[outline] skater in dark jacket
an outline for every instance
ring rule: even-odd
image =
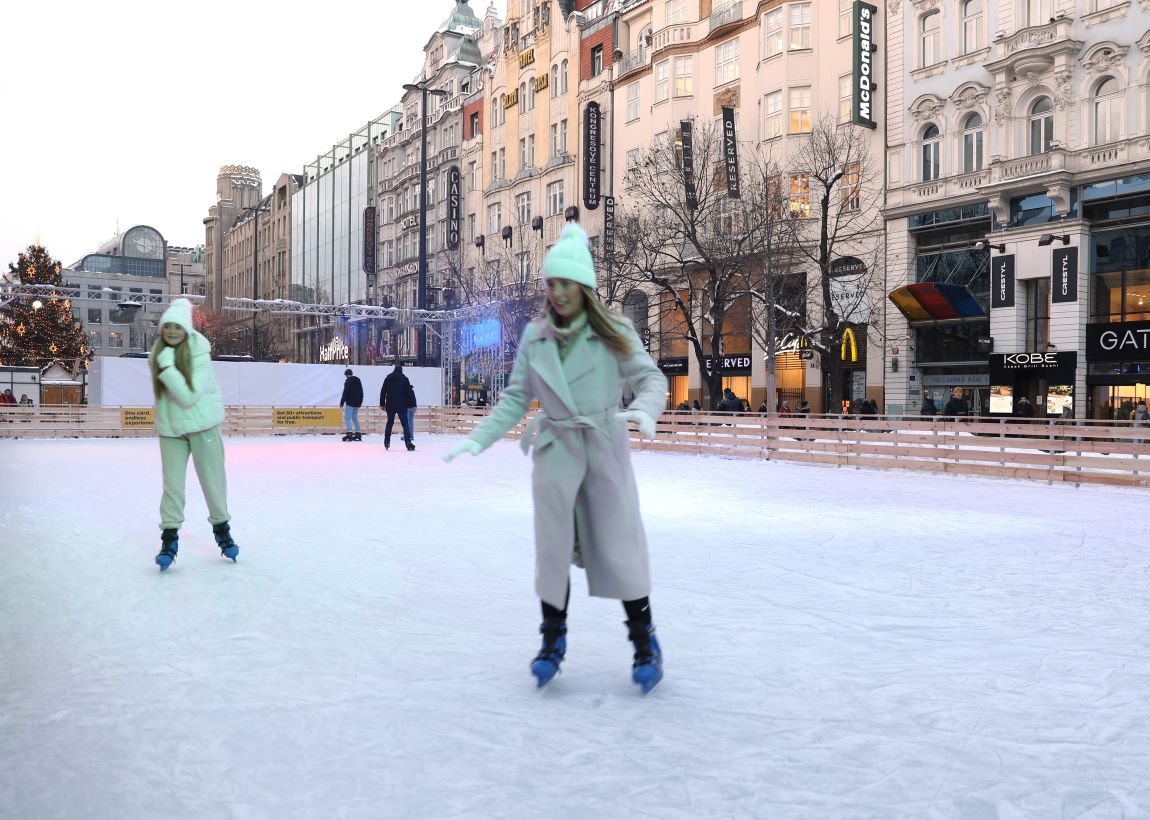
[[[542,604],[542,647],[531,666],[539,687],[552,680],[565,656],[570,565],[585,568],[590,595],[622,600],[634,649],[632,679],[646,694],[662,680],[662,655],[651,618],[649,558],[631,461],[627,423],[635,423],[646,439],[656,436],[656,420],[665,406],[667,383],[627,319],[606,310],[595,295],[596,277],[586,232],[573,222],[567,225],[544,261],[542,272],[548,291],[546,315],[525,329],[512,375],[499,403],[471,435],[444,456],[447,462],[464,452],[476,454],[491,446],[524,417],[535,400],[542,406],[520,441],[523,451],[532,453],[536,568],[534,585]],[[625,384],[634,397],[627,410],[619,411]]]
[[[360,379],[354,375],[352,369],[345,369],[345,382],[339,405],[343,410],[343,416],[346,433],[342,441],[361,441],[362,437],[358,417],[358,412],[363,402],[363,387]]]
[[[393,372],[385,378],[380,395],[380,407],[386,411],[387,417],[384,436],[385,449],[389,449],[395,417],[399,416],[403,433],[403,437],[407,450],[411,451],[415,449],[409,424],[408,410],[414,406],[414,392],[409,380],[403,373],[402,364],[396,364]]]
[[[219,387],[214,376],[208,340],[193,328],[191,301],[176,298],[161,317],[159,335],[149,355],[155,400],[155,428],[159,438],[163,478],[163,493],[160,508],[161,550],[154,561],[165,571],[175,559],[178,551],[178,531],[184,520],[187,461],[191,455],[207,505],[215,539],[224,556],[236,562],[238,550],[230,531],[223,443],[220,426],[224,418],[224,408]]]

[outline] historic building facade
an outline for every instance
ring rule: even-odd
[[[1142,3],[1101,0],[967,0],[955,3],[905,0],[891,5],[888,19],[890,88],[887,219],[890,266],[888,410],[916,410],[928,396],[938,406],[955,387],[965,392],[976,413],[994,416],[1018,412],[1024,395],[1039,415],[1058,415],[1066,408],[1078,418],[1116,418],[1146,396],[1150,375],[1150,279],[1141,255],[1150,244],[1150,153],[1146,138],[1150,120],[1145,91],[1150,73],[1150,10]]]
[[[685,120],[722,129],[723,108],[732,109],[734,126],[741,152],[758,148],[770,154],[783,170],[781,184],[790,189],[792,214],[808,222],[811,241],[818,241],[819,192],[812,189],[811,169],[796,167],[793,157],[823,115],[833,116],[840,129],[861,128],[869,155],[880,162],[885,148],[881,111],[886,105],[882,79],[867,99],[874,112],[872,128],[854,123],[857,106],[854,93],[861,70],[855,35],[860,8],[853,0],[728,2],[705,0],[644,0],[617,4],[613,74],[614,122],[611,130],[612,186],[621,208],[627,206],[628,169],[656,144],[681,143],[680,124]],[[777,395],[767,397],[766,356],[749,325],[750,310],[736,306],[723,329],[725,349],[709,360],[719,367],[725,384],[754,407],[787,401],[792,409],[805,398],[815,412],[826,409],[828,376],[819,357],[802,358],[792,335],[777,342],[787,351],[777,358]],[[670,294],[650,293],[652,350],[671,383],[669,407],[685,399],[706,398],[697,358],[689,352]],[[848,332],[853,343],[844,347],[844,399],[883,399],[883,350],[880,317],[873,311],[862,311]],[[868,71],[879,72],[887,46],[881,32],[886,3],[876,0],[867,16]],[[851,240],[877,260],[883,241],[880,223]],[[842,185],[881,189],[881,170],[870,179],[851,178],[851,169]],[[813,289],[807,309],[815,326],[821,310]],[[588,56],[595,68],[599,43],[591,42]],[[881,309],[880,287],[867,300]],[[880,275],[870,269],[868,282]]]
[[[480,68],[490,56],[491,47],[485,47],[484,33],[492,34],[494,13],[489,11],[487,24],[477,18],[467,2],[457,2],[451,15],[430,37],[424,48],[424,63],[415,81],[407,86],[396,109],[398,114],[393,131],[380,143],[375,156],[375,183],[378,191],[380,302],[394,307],[438,309],[454,297],[452,284],[458,277],[463,240],[461,145],[464,137],[464,102],[480,83]],[[380,327],[376,348],[379,358],[419,361],[419,341],[424,339],[424,362],[438,362],[440,345],[436,334],[421,328],[389,324]],[[426,138],[426,193],[425,282],[427,289],[421,302],[419,290],[421,152]]]

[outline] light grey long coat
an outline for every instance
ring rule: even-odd
[[[498,404],[470,436],[486,450],[523,418],[534,399],[540,401],[541,413],[532,421],[521,445],[525,452],[533,446],[533,488],[536,553],[536,592],[543,601],[563,610],[577,529],[591,596],[631,600],[650,595],[651,585],[646,538],[641,519],[626,424],[616,418],[626,382],[635,396],[628,409],[643,410],[656,420],[665,407],[667,381],[641,344],[631,324],[623,319],[634,353],[627,358],[614,353],[589,326],[577,336],[565,358],[561,360],[555,333],[545,318],[531,323],[524,333],[511,377]]]

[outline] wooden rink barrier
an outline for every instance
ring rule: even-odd
[[[1150,488],[1150,425],[1080,420],[1070,424],[1041,419],[1025,422],[1013,418],[952,421],[915,416],[862,418],[843,416],[768,417],[755,414],[710,413],[699,415],[666,412],[659,418],[656,438],[648,442],[631,430],[632,447],[636,450],[772,460],[864,469],[895,469],[1064,483]],[[150,408],[45,405],[0,407],[0,438],[154,437]],[[228,406],[222,431],[229,437],[288,435],[343,435],[340,408],[310,407]],[[415,432],[465,436],[487,415],[487,409],[435,406],[415,410]],[[379,407],[364,406],[358,415],[365,436],[382,436],[387,416]],[[507,435],[516,439],[522,434],[526,419]],[[398,418],[392,437],[402,437]]]

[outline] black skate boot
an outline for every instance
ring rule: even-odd
[[[225,522],[213,526],[213,533],[217,544],[220,548],[223,556],[236,562],[238,554],[238,546],[234,541],[231,534],[229,523]]]
[[[164,529],[161,536],[162,542],[162,547],[155,560],[161,571],[166,570],[176,558],[178,551],[178,530],[174,529]]]
[[[353,434],[353,436],[352,440],[358,442],[362,441],[362,434],[358,432],[357,432]]]
[[[341,441],[346,442],[352,441],[354,434],[348,430],[341,439]]]
[[[635,647],[632,676],[633,682],[641,686],[643,694],[648,694],[658,686],[663,677],[661,648],[654,634],[655,630],[654,626],[647,622],[635,620],[624,621],[629,631],[629,637]]]
[[[560,618],[545,618],[540,627],[540,631],[543,636],[542,648],[531,664],[531,672],[537,679],[537,688],[542,688],[559,672],[560,666],[565,656],[567,626],[565,620]]]
[[[406,441],[405,443],[407,451],[413,451],[416,449],[414,443],[411,441]]]

